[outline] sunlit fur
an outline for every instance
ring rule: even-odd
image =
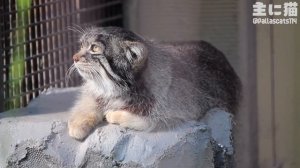
[[[70,68],[67,76],[76,71],[81,75],[84,80],[78,100],[72,109],[72,113],[69,123],[69,134],[76,139],[84,139],[94,127],[105,118],[109,122],[133,129],[148,131],[162,129],[171,129],[185,122],[199,120],[210,108],[217,107],[233,112],[237,110],[240,91],[240,82],[237,76],[223,54],[208,43],[201,41],[197,42],[167,43],[161,43],[149,41],[129,31],[120,28],[112,27],[101,28],[91,27],[87,28],[73,27],[72,29],[80,34],[81,36],[79,41],[82,47],[74,57],[74,63]],[[98,53],[93,53],[90,48],[95,44],[99,45],[100,49]],[[91,119],[92,115],[96,119]]]

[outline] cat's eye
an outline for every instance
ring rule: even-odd
[[[92,46],[91,44],[91,51],[94,52],[99,52],[100,51],[100,47],[97,45],[93,44]]]

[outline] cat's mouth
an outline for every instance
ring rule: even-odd
[[[97,66],[91,63],[87,63],[77,62],[78,63],[74,63],[79,73],[82,77],[86,79],[99,81],[99,80],[103,81],[104,80],[110,80],[115,82],[115,78],[111,75],[110,74],[106,69],[103,64],[97,65]]]
[[[86,67],[91,66],[91,64],[86,62],[74,62],[74,65],[77,67]]]
[[[83,60],[74,61],[74,65],[77,70],[82,77],[87,80],[92,80],[100,82],[107,81],[109,81],[117,85],[121,85],[125,86],[127,84],[126,83],[111,67],[108,61],[105,57],[101,56],[93,56],[92,59],[94,61],[81,61]]]
[[[74,65],[81,76],[86,79],[94,79],[94,76],[96,75],[94,75],[96,72],[90,63],[80,62],[74,62]],[[100,74],[97,76],[101,76]]]
[[[78,71],[87,72],[89,72],[89,70],[91,66],[91,64],[87,63],[79,62],[75,62],[74,65]]]

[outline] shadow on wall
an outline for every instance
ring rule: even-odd
[[[124,26],[129,29],[150,39],[161,41],[184,41],[203,40],[207,41],[215,46],[225,54],[236,71],[239,72],[238,41],[238,0],[222,0],[216,1],[194,0],[185,1],[179,0],[166,0],[162,1],[158,0],[138,0],[140,1],[132,0],[126,0],[124,3]]]

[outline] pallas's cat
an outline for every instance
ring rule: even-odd
[[[80,94],[71,111],[71,115],[68,122],[69,134],[72,137],[79,140],[83,139],[101,122],[105,120],[109,123],[136,130],[149,131],[161,129],[171,129],[185,122],[198,120],[210,109],[216,107],[221,108],[230,112],[236,112],[240,93],[240,81],[238,77],[223,54],[207,42],[202,41],[188,42],[162,43],[150,41],[127,30],[115,27],[91,27],[80,30],[81,36],[80,40],[81,48],[73,57],[74,63],[70,69],[70,73],[77,70],[85,82],[79,90]]]

